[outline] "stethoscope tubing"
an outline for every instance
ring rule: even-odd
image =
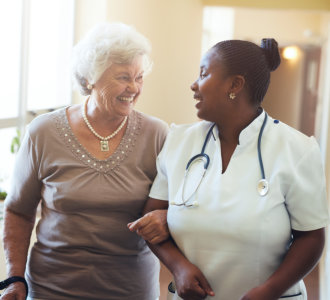
[[[213,129],[216,124],[214,122],[209,129],[203,144],[202,149],[200,153],[190,158],[186,166],[185,173],[183,181],[182,194],[182,203],[171,202],[172,205],[190,207],[194,206],[198,206],[198,203],[188,204],[187,203],[193,194],[196,193],[202,181],[205,176],[206,171],[209,165],[210,161],[209,155],[205,153],[205,150],[211,135],[213,133]],[[191,196],[184,200],[184,190],[186,181],[186,177],[190,167],[192,163],[200,158],[204,163],[204,171],[200,180],[195,190],[191,195]],[[261,143],[263,132],[265,128],[268,119],[268,115],[265,111],[265,116],[261,127],[259,132],[257,146],[258,158],[261,174],[261,179],[258,184],[258,191],[261,196],[265,196],[268,192],[268,183],[266,179],[265,174],[261,151]]]
[[[265,181],[265,175],[263,162],[261,152],[261,140],[263,133],[265,127],[267,122],[268,115],[265,111],[265,117],[263,123],[259,132],[258,141],[257,148],[258,146],[258,156],[259,164],[261,172],[261,176]]]
[[[188,162],[186,166],[186,173],[189,168],[192,162],[198,158],[203,157],[207,160],[205,162],[204,164],[204,168],[205,170],[208,168],[210,160],[209,156],[205,153],[205,149],[206,147],[213,130],[213,129],[216,124],[214,122],[208,131],[207,135],[204,141],[202,149],[200,153],[192,157]]]

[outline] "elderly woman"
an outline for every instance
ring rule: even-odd
[[[172,239],[150,246],[173,274],[176,287],[172,284],[169,289],[170,299],[263,300],[289,299],[296,300],[307,300],[307,295],[302,279],[315,266],[321,255],[324,246],[325,228],[329,221],[325,189],[325,179],[318,145],[313,137],[308,137],[271,117],[260,107],[270,81],[270,72],[275,70],[280,63],[280,58],[277,43],[274,39],[264,39],[260,47],[250,42],[238,40],[223,41],[211,48],[202,58],[199,77],[191,86],[196,101],[197,115],[204,121],[191,125],[173,126],[157,161],[158,174],[153,184],[145,212],[168,207],[168,224]],[[144,218],[129,225],[132,231],[137,230],[143,235]]]
[[[162,147],[169,127],[163,122],[133,109],[142,91],[144,74],[150,69],[150,46],[147,39],[131,27],[124,24],[104,24],[94,27],[74,48],[73,75],[81,93],[88,96],[84,104],[70,106],[38,117],[28,127],[18,156],[11,190],[5,202],[4,235],[4,245],[10,284],[2,296],[3,300],[25,300],[26,292],[24,273],[29,289],[29,299],[84,300],[98,299],[155,300],[159,295],[159,262],[147,246],[144,240],[128,230],[126,225],[140,216],[156,173],[156,158]],[[41,201],[41,218],[37,226],[37,241],[33,246],[26,265],[30,236],[35,223],[37,207]]]

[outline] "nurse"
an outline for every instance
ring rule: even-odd
[[[197,116],[204,121],[189,125],[173,126],[157,161],[158,174],[153,184],[144,212],[148,213],[156,209],[168,209],[168,225],[171,238],[161,243],[148,245],[173,274],[174,282],[169,291],[173,299],[264,300],[282,299],[303,300],[308,299],[302,278],[311,271],[321,256],[325,240],[325,229],[329,219],[326,201],[325,178],[318,145],[313,137],[308,137],[287,125],[268,116],[261,106],[270,81],[270,73],[280,65],[280,59],[277,42],[273,39],[263,39],[260,47],[250,42],[238,40],[222,41],[211,48],[201,60],[199,77],[191,86],[196,102]],[[146,221],[145,217],[131,224],[128,228],[151,240],[145,228]],[[202,152],[202,159],[187,165],[190,159]],[[262,178],[264,183],[261,188],[258,184]]]

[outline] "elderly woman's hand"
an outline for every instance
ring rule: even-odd
[[[155,210],[148,213],[142,217],[133,222],[132,222],[127,225],[130,231],[135,232],[139,235],[145,240],[152,244],[157,244],[163,242],[169,238],[169,232],[167,224],[167,209],[163,209],[159,210]]]
[[[3,291],[5,292],[1,293],[0,299],[3,300],[25,300],[26,298],[26,289],[23,283],[21,282],[16,282],[11,284]]]

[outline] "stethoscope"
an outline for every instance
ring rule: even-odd
[[[205,139],[203,145],[202,149],[200,153],[192,157],[188,162],[186,166],[183,182],[182,192],[181,197],[182,201],[181,203],[177,203],[173,201],[170,204],[172,205],[190,207],[195,207],[199,205],[197,200],[190,204],[188,203],[193,194],[195,194],[199,188],[204,177],[210,162],[209,155],[205,153],[205,149],[207,145],[211,135],[213,133],[213,129],[216,124],[214,123],[209,129]],[[260,196],[264,196],[268,193],[269,189],[269,185],[266,179],[264,169],[261,152],[261,140],[264,129],[267,122],[268,115],[265,111],[265,116],[261,127],[259,132],[258,139],[257,149],[258,153],[258,158],[261,174],[261,178],[257,185],[257,190]],[[185,190],[187,178],[189,171],[194,163],[198,162],[203,162],[203,171],[194,191],[187,197],[185,197]]]

